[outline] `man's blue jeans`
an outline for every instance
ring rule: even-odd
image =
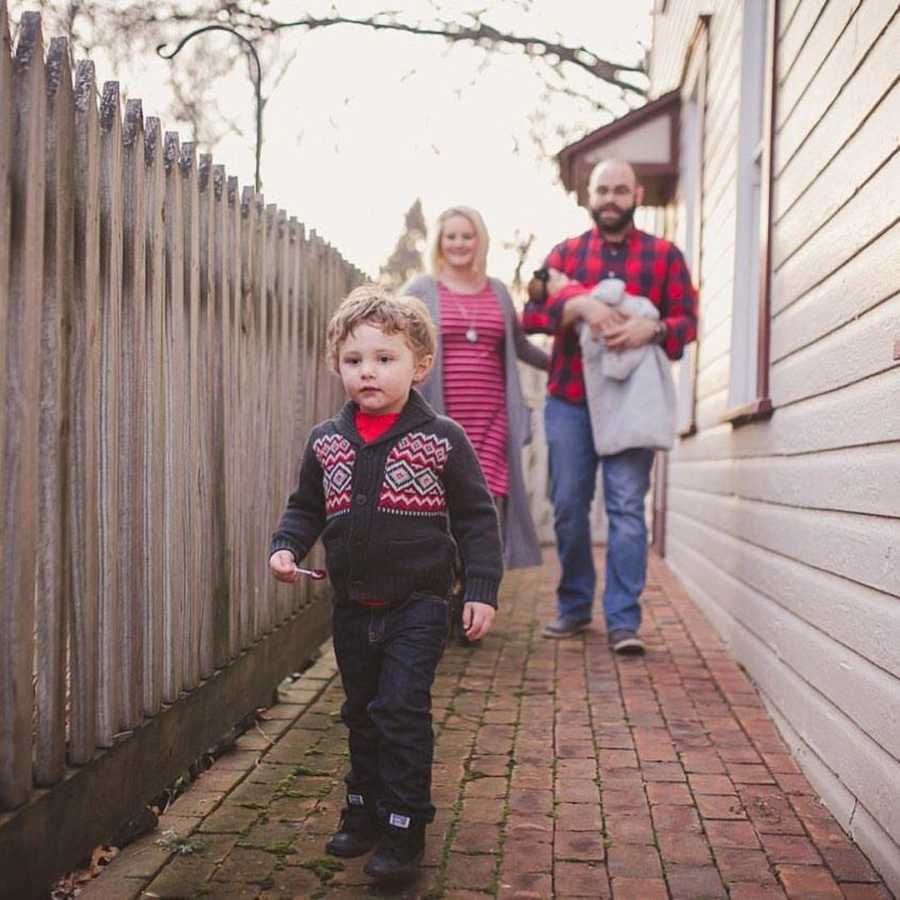
[[[596,582],[596,575],[592,552],[590,510],[595,491],[597,466],[602,463],[604,496],[608,525],[605,582],[603,604],[607,630],[628,629],[636,631],[641,623],[641,609],[638,599],[645,583],[647,555],[647,531],[644,510],[654,450],[637,448],[601,458],[595,453],[587,405],[569,403],[549,395],[545,407],[545,430],[549,456],[550,487],[558,554],[562,572],[557,591],[559,617],[569,623],[591,619]]]

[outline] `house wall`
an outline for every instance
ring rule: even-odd
[[[900,25],[895,3],[884,0],[781,0],[776,30],[778,80],[773,154],[770,394],[775,411],[771,419],[735,427],[723,421],[728,397],[734,268],[741,4],[735,0],[704,3],[670,0],[656,19],[651,68],[654,97],[678,86],[698,13],[710,13],[702,211],[701,320],[696,391],[696,433],[680,441],[670,458],[666,548],[668,561],[754,679],[813,786],[900,895],[900,367],[893,354],[900,335],[900,87],[896,78]]]

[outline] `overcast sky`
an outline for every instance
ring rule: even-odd
[[[587,216],[555,179],[555,168],[528,137],[529,115],[539,110],[549,122],[571,121],[581,134],[605,122],[600,113],[590,115],[563,97],[541,104],[542,82],[523,55],[492,55],[464,46],[449,47],[441,40],[342,26],[305,34],[296,32],[284,38],[285,49],[299,48],[299,53],[266,108],[263,178],[265,196],[315,229],[361,268],[374,275],[389,255],[401,231],[405,210],[420,196],[428,223],[448,205],[465,204],[480,209],[491,233],[490,273],[510,279],[515,257],[501,246],[517,232],[537,234],[531,261],[536,264],[555,242],[588,226]],[[617,3],[580,0],[508,1],[489,5],[488,21],[497,26],[586,46],[607,57],[633,63],[640,57],[636,41],[649,41],[648,0]],[[238,72],[215,85],[216,97],[241,121],[246,137],[225,137],[214,150],[214,158],[245,183],[253,182],[252,95],[248,81]],[[129,96],[143,98],[145,115],[165,113],[167,98],[162,82],[168,62],[144,55],[135,57],[127,71],[113,73],[107,60],[96,59],[100,80],[118,75]],[[360,0],[337,4],[344,15],[365,15],[380,7]],[[417,0],[387,6],[414,14],[428,11],[429,3]],[[273,2],[273,15],[296,13],[300,3]],[[327,13],[329,3],[302,3],[304,12]],[[212,34],[196,41],[225,42],[233,39]],[[443,7],[471,8],[474,4],[454,1]]]

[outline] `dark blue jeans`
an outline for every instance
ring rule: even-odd
[[[333,643],[346,697],[341,716],[349,731],[350,770],[345,779],[349,793],[363,794],[367,804],[376,804],[380,819],[388,820],[391,814],[408,816],[414,826],[432,822],[435,810],[431,802],[431,774],[434,741],[431,711],[431,687],[446,644],[448,628],[448,605],[446,599],[426,594],[415,594],[402,604],[386,608],[368,608],[353,604],[336,605],[333,612]]]
[[[597,466],[602,464],[604,497],[608,528],[603,606],[607,629],[638,629],[641,621],[639,597],[645,585],[647,554],[647,531],[644,509],[654,450],[639,448],[600,458],[595,451],[587,406],[548,397],[545,406],[545,430],[549,457],[550,487],[561,576],[557,591],[558,614],[562,620],[579,621],[591,619],[596,582],[591,540],[590,511],[595,491]]]

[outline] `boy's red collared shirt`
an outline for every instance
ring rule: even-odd
[[[670,242],[633,228],[620,245],[604,240],[595,226],[589,231],[558,244],[546,259],[544,265],[562,272],[577,283],[566,287],[543,302],[529,301],[524,308],[523,325],[527,332],[553,334],[554,338],[548,386],[548,393],[573,403],[585,402],[585,393],[579,337],[574,327],[559,331],[565,301],[594,287],[602,279],[613,277],[623,279],[628,293],[646,297],[660,309],[660,317],[666,328],[666,337],[662,345],[668,357],[674,360],[681,358],[685,345],[696,338],[697,293],[680,250]]]
[[[390,430],[400,417],[400,413],[376,414],[370,414],[357,409],[355,413],[354,420],[357,430],[365,443],[369,443],[377,439]]]

